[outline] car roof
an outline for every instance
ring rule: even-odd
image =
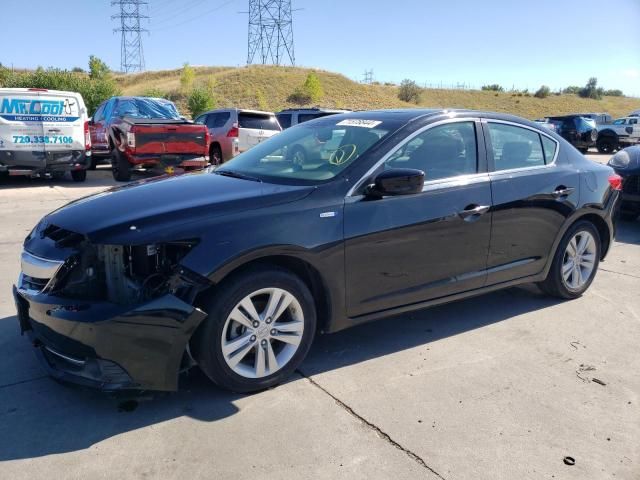
[[[248,109],[238,108],[225,108],[221,109],[216,109],[204,112],[199,116],[213,113],[228,112],[248,113],[252,114],[275,115],[273,112],[264,111]]]
[[[474,117],[505,121],[518,123],[539,129],[540,126],[534,122],[524,118],[504,113],[466,109],[423,108],[418,108],[412,109],[385,109],[366,111],[358,111],[339,114],[340,118],[356,118],[368,120],[393,120],[405,123],[409,123],[418,119],[448,115],[452,118],[461,117]]]

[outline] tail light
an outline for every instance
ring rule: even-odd
[[[622,186],[623,180],[621,176],[616,174],[613,174],[608,177],[609,184],[610,184],[612,189],[617,191],[621,191],[622,190]]]
[[[127,132],[126,136],[126,140],[127,142],[126,147],[129,149],[135,149],[136,147],[136,138],[135,131],[133,128],[131,131]]]
[[[239,135],[239,127],[238,123],[234,123],[232,127],[228,132],[226,136],[229,138],[237,138]]]
[[[84,131],[85,147],[85,151],[89,152],[91,149],[91,139],[89,126],[89,122],[85,120],[84,125]]]
[[[211,135],[208,128],[206,128],[205,131],[205,144],[207,148],[207,152],[211,141]]]

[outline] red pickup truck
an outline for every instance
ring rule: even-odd
[[[164,99],[144,97],[113,97],[99,106],[89,124],[94,162],[100,158],[110,157],[113,175],[116,181],[130,181],[132,170],[142,168],[160,168],[166,172],[177,172],[205,168],[209,163],[208,153],[210,140],[208,129],[203,125],[195,124],[180,116],[174,103]]]

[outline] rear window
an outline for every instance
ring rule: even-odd
[[[115,111],[115,115],[119,117],[150,118],[177,120],[181,118],[174,104],[170,101],[150,98],[135,98],[133,99],[119,99]]]
[[[334,113],[322,112],[321,113],[305,114],[299,114],[298,117],[298,123],[302,123],[319,118],[331,115]]]
[[[271,115],[252,113],[239,113],[238,118],[240,128],[254,129],[259,130],[269,130],[280,131],[280,126],[275,116],[276,115]]]

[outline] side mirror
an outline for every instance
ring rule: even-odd
[[[416,194],[422,192],[425,175],[423,171],[414,169],[408,169],[399,168],[386,170],[381,173],[375,178],[374,183],[368,186],[365,193],[368,196],[379,198],[386,196],[395,196]]]

